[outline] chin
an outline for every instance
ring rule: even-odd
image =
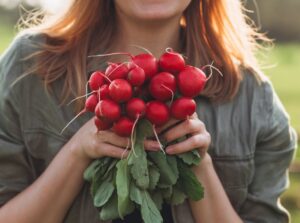
[[[183,12],[187,7],[192,0],[126,0],[128,1],[120,0],[115,0],[115,4],[118,11],[124,15],[131,18],[141,20],[163,20],[175,17],[181,16]]]

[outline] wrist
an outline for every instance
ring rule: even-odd
[[[71,140],[66,144],[64,149],[68,151],[70,158],[71,158],[78,163],[88,166],[91,161],[92,163],[92,159],[87,156],[84,152],[79,146],[78,143],[77,143],[72,140]]]
[[[212,170],[213,170],[213,163],[211,157],[207,152],[202,158],[199,164],[199,165],[193,167],[193,170],[196,175],[198,178],[202,178],[205,175]]]

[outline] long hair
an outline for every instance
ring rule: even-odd
[[[209,80],[203,93],[203,95],[212,100],[224,102],[231,99],[236,95],[242,76],[240,70],[241,67],[257,71],[259,70],[255,56],[255,51],[258,45],[257,40],[262,38],[249,23],[240,0],[192,0],[190,4],[184,12],[181,21],[183,28],[183,39],[184,53],[188,59],[188,63],[200,67],[212,63],[223,73],[223,76],[215,75]],[[94,45],[104,52],[108,52],[110,48],[110,44],[114,38],[115,16],[115,10],[113,1],[109,0],[74,0],[68,9],[60,16],[55,19],[49,20],[46,19],[38,25],[30,29],[47,36],[47,40],[39,51],[30,56],[35,57],[38,62],[30,69],[30,72],[42,75],[45,85],[51,89],[51,84],[60,78],[64,78],[63,95],[61,99],[62,103],[71,96],[84,95],[87,75],[88,54]],[[83,105],[79,102],[78,107]]]

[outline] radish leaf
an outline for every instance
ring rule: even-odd
[[[103,182],[97,190],[95,194],[94,201],[94,206],[96,207],[100,207],[104,205],[109,199],[113,193],[115,189],[115,188],[112,182],[104,181]]]
[[[124,160],[120,160],[117,164],[116,183],[118,199],[118,211],[121,218],[123,219],[124,216],[134,210],[134,206],[130,199],[129,198],[130,175],[129,170],[129,166],[127,165],[127,161],[125,158]]]

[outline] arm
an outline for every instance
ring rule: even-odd
[[[250,223],[260,222],[285,223],[289,222],[289,214],[280,203],[280,196],[288,188],[288,168],[292,160],[296,145],[296,133],[290,126],[288,116],[279,99],[273,89],[270,83],[266,82],[263,87],[264,92],[262,100],[264,105],[259,108],[260,110],[261,118],[256,118],[259,125],[254,161],[255,161],[255,170],[252,182],[251,183],[248,188],[248,194],[246,199],[239,212],[240,215],[245,222]]]
[[[29,223],[40,223],[42,218],[44,223],[55,223],[62,222],[66,213],[75,197],[80,190],[83,183],[83,172],[93,158],[106,156],[110,156],[120,158],[124,151],[122,147],[127,146],[127,139],[120,137],[109,131],[104,131],[100,134],[96,134],[96,129],[91,119],[89,122],[85,124],[59,152],[45,171],[39,178],[28,187],[0,208],[0,222],[12,223],[16,222]],[[112,143],[117,144],[115,147]]]
[[[196,202],[190,200],[190,205],[195,222],[200,223],[204,222],[205,223],[223,222],[224,223],[237,223],[242,222],[241,218],[238,215],[233,208],[218,177],[214,169],[211,158],[207,153],[203,158],[199,166],[195,167],[194,171],[196,175],[199,180],[203,185],[205,189],[205,194],[203,199]]]
[[[165,149],[168,154],[174,154],[186,152],[195,148],[199,148],[199,152],[203,158],[199,166],[194,167],[194,171],[199,180],[203,185],[205,189],[204,199],[197,202],[190,201],[190,205],[195,222],[200,223],[217,223],[221,222],[228,223],[235,223],[242,222],[240,218],[235,211],[232,206],[215,171],[212,162],[210,155],[206,152],[210,143],[210,136],[206,129],[204,124],[197,118],[196,115],[170,129],[164,134],[164,138],[169,142],[186,135],[192,135],[187,140],[170,146]],[[166,126],[173,125],[174,121],[170,121]]]

